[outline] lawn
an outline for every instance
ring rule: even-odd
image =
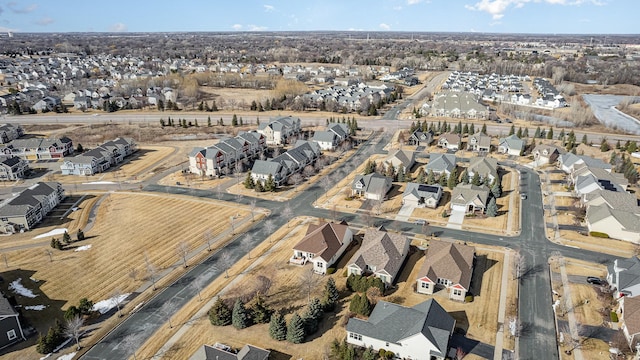
[[[141,193],[111,193],[105,195],[98,208],[95,225],[85,233],[86,237],[84,241],[72,243],[69,250],[54,250],[49,247],[49,238],[28,241],[27,236],[32,237],[57,227],[53,225],[19,235],[18,244],[35,246],[22,249],[7,247],[5,251],[8,266],[3,274],[4,279],[3,288],[16,278],[22,278],[22,284],[35,292],[36,298],[16,296],[18,303],[29,305],[48,305],[46,311],[41,312],[25,311],[26,320],[44,333],[55,317],[62,317],[62,311],[84,297],[96,302],[110,298],[117,291],[124,293],[144,290],[147,277],[145,258],[158,269],[158,286],[162,286],[182,271],[181,262],[175,246],[184,241],[191,250],[190,256],[201,257],[207,254],[203,233],[209,229],[215,238],[229,227],[228,221],[211,222],[211,214],[215,213],[218,219],[228,219],[233,215],[238,223],[250,224],[250,212],[236,205],[228,205],[213,201],[176,196]],[[63,225],[71,230],[85,225],[90,204],[99,197],[95,195],[80,205],[80,210],[70,214],[71,220]],[[9,358],[32,358],[36,351],[31,347],[10,353]],[[92,334],[86,343],[93,342],[113,324],[108,321],[103,327]],[[150,289],[131,301],[137,303],[143,301],[153,294]],[[32,336],[27,344],[33,344],[37,338]],[[212,246],[222,245],[224,239]],[[47,250],[52,251],[50,258]]]

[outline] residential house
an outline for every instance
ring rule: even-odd
[[[558,158],[558,167],[566,173],[569,174],[573,173],[579,166],[577,165],[585,165],[590,168],[597,168],[605,170],[610,173],[613,167],[609,164],[599,159],[595,159],[591,157],[583,155],[576,155],[572,153],[568,152],[567,153],[561,154]]]
[[[407,183],[406,188],[403,194],[403,198],[402,202],[403,204],[421,208],[426,207],[431,208],[435,208],[437,207],[442,196],[443,191],[441,186],[436,184],[432,185],[420,184],[411,182]]]
[[[0,225],[5,233],[13,233],[19,231],[24,231],[32,229],[38,223],[64,198],[64,190],[60,183],[50,182],[39,182],[24,190],[15,196],[4,201],[0,206]]]
[[[336,134],[339,143],[341,143],[347,140],[350,136],[350,130],[346,124],[337,122],[335,123],[330,123],[327,127],[327,131],[330,131]]]
[[[473,157],[469,160],[469,164],[467,168],[467,172],[470,178],[474,177],[477,172],[482,180],[488,178],[489,182],[493,182],[498,176],[498,166],[497,159],[488,157]]]
[[[456,157],[454,154],[450,154],[432,153],[429,160],[428,164],[424,168],[426,173],[432,172],[436,175],[440,175],[444,174],[448,177],[456,168]]]
[[[519,138],[514,134],[507,137],[499,139],[498,152],[501,153],[513,156],[519,156],[523,153],[525,145],[525,141]]]
[[[255,183],[259,180],[263,185],[271,174],[277,186],[286,183],[290,175],[302,171],[305,166],[313,164],[321,154],[320,146],[316,142],[303,140],[298,140],[294,145],[294,147],[286,152],[272,159],[265,161],[261,160],[257,160],[254,164],[251,170],[251,175]]]
[[[392,186],[392,178],[375,173],[364,175],[356,175],[352,184],[352,195],[362,196],[366,199],[377,200],[383,200]]]
[[[10,142],[24,135],[24,131],[22,127],[17,124],[5,123],[7,124],[0,124],[0,144],[5,144]]]
[[[41,139],[43,138],[16,139],[5,145],[1,152],[7,155],[13,155],[25,160],[42,160],[59,159],[71,154],[74,152],[73,143],[68,137],[63,137],[59,139],[57,138]]]
[[[244,346],[238,351],[237,351],[226,345],[217,343],[212,346],[206,345],[206,344],[199,348],[188,360],[268,360],[270,355],[270,351],[248,344]]]
[[[313,136],[311,140],[318,143],[321,149],[327,151],[334,151],[339,144],[338,136],[334,132],[330,131],[316,131]]]
[[[418,274],[416,289],[417,293],[428,294],[432,294],[439,288],[443,288],[447,289],[449,298],[453,300],[464,301],[467,293],[469,291],[473,270],[473,264],[475,256],[475,248],[470,246],[446,241],[431,241],[429,245],[423,265]]]
[[[447,356],[450,339],[455,327],[455,319],[448,314],[436,300],[430,299],[412,307],[408,307],[384,301],[378,301],[371,314],[367,320],[351,317],[346,325],[347,337],[347,343],[366,348],[373,348],[376,352],[383,350],[393,352],[396,358],[419,360],[444,360]]]
[[[633,194],[625,192],[606,190],[597,190],[592,192],[584,194],[581,198],[582,205],[586,207],[603,205],[604,204],[613,209],[624,210],[624,211],[633,212],[637,211],[638,205],[638,198]]]
[[[19,318],[19,314],[4,296],[0,296],[0,349],[5,348],[21,341],[26,340]]]
[[[353,256],[348,266],[348,274],[363,275],[372,275],[381,279],[385,286],[390,286],[394,281],[408,253],[409,247],[411,240],[402,234],[396,233],[389,233],[383,229],[370,229],[366,230],[360,249]]]
[[[293,247],[294,255],[289,262],[303,265],[307,262],[312,262],[314,272],[325,275],[328,268],[332,266],[340,257],[352,242],[353,238],[353,233],[346,223],[332,223],[322,222],[318,225],[312,224],[308,225],[307,232],[303,239]]]
[[[453,151],[457,151],[461,148],[462,144],[462,138],[459,134],[451,133],[446,133],[439,136],[438,142],[438,146],[445,149]]]
[[[450,205],[452,210],[465,212],[465,214],[470,214],[479,211],[484,212],[486,208],[490,190],[485,186],[478,186],[471,184],[459,184],[453,189],[452,196]]]
[[[106,142],[95,148],[87,151],[82,154],[67,158],[64,161],[60,166],[62,175],[80,175],[91,176],[105,171],[111,167],[123,162],[125,157],[132,155],[137,149],[137,145],[132,138],[117,138],[113,140]]]
[[[233,172],[235,164],[244,159],[254,159],[266,150],[266,138],[262,134],[255,132],[243,132],[232,138],[228,138],[221,140],[215,145],[207,147],[196,147],[188,154],[189,162],[189,171],[194,174],[201,176],[219,176],[228,173]]]
[[[640,244],[640,207],[636,207],[634,211],[615,209],[611,208],[606,204],[600,204],[602,205],[588,206],[585,219],[589,232],[596,232],[605,234],[612,238]]]
[[[632,297],[624,296],[619,299],[619,307],[617,311],[619,320],[620,326],[631,349],[636,349],[640,340],[640,297]]]
[[[17,157],[0,155],[0,181],[13,181],[24,178],[25,174],[29,169],[29,166],[27,161]]]
[[[412,167],[415,163],[415,152],[411,151],[401,150],[396,150],[389,154],[389,155],[383,162],[386,167],[390,166],[394,167],[395,173],[399,173],[400,169],[406,173],[410,172]]]
[[[491,146],[491,137],[482,133],[483,132],[477,132],[477,133],[469,136],[467,146],[467,150],[470,151],[478,152],[482,153],[486,153],[490,152]]]
[[[428,131],[424,132],[420,130],[415,130],[410,136],[408,140],[408,144],[410,145],[423,146],[431,146],[429,145],[433,142],[434,136],[434,135],[432,131]]]
[[[288,138],[297,134],[300,132],[300,126],[301,122],[299,118],[295,118],[291,116],[284,116],[282,117],[272,118],[269,122],[261,123],[258,127],[257,132],[258,132],[265,136],[267,145],[281,145],[286,144]]]
[[[533,149],[532,153],[534,157],[534,163],[536,167],[542,166],[548,164],[553,164],[557,159],[561,153],[565,151],[553,145],[547,144],[539,144]]]
[[[622,296],[629,297],[635,297],[640,294],[640,260],[637,256],[633,256],[626,259],[615,259],[613,263],[607,266],[607,281],[611,288],[615,290],[614,296],[617,298]]]
[[[600,168],[590,168],[583,165],[577,165],[582,167],[570,174],[570,180],[573,180],[574,192],[579,196],[583,196],[588,193],[598,190],[607,190],[621,192],[625,192],[628,185],[628,180],[620,173],[612,173]]]

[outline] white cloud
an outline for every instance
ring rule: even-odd
[[[111,25],[109,29],[110,32],[125,32],[127,31],[127,27],[125,24],[121,23],[114,23],[116,24]]]
[[[382,24],[379,24],[380,29],[385,30],[390,30],[390,25],[384,23],[380,23]]]
[[[410,5],[414,5],[419,3],[423,1],[421,0],[407,0],[407,4]]]
[[[35,23],[38,25],[45,26],[54,23],[54,19],[45,16],[37,20]]]
[[[233,27],[232,28],[235,30],[241,30],[243,28],[242,24],[235,24],[231,26]]]
[[[577,6],[584,4],[590,4],[599,6],[606,5],[606,2],[599,0],[481,0],[472,5],[466,4],[465,8],[469,10],[485,12],[492,15],[493,20],[497,20],[501,19],[509,8],[522,8],[528,3],[544,3],[552,5]],[[412,2],[417,0],[408,0]]]
[[[19,14],[24,14],[29,13],[34,11],[38,8],[38,4],[32,4],[25,6],[20,7],[16,2],[12,1],[8,3],[7,4],[8,8],[14,13]]]
[[[266,4],[264,5],[263,6],[265,11],[267,12],[271,12],[275,9],[274,6]]]
[[[351,28],[347,29],[347,31],[364,31],[364,29],[360,28]]]
[[[261,26],[250,24],[251,25],[247,25],[249,31],[264,31],[268,29],[266,26]]]

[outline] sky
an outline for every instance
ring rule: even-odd
[[[640,1],[636,0],[270,0],[263,1],[251,0],[171,0],[139,1],[123,0],[95,1],[61,0],[0,0],[0,31],[27,32],[149,32],[220,31],[231,32],[254,31],[314,31],[318,30],[353,31],[471,32],[557,34],[640,34],[640,24],[635,18],[640,8]]]

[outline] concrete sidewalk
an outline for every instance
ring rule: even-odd
[[[509,257],[510,251],[505,251],[504,253],[502,277],[501,285],[499,302],[498,319],[498,330],[496,336],[494,355],[493,360],[500,360],[504,357],[502,355],[504,336],[505,319],[506,307],[506,302],[508,283],[509,272],[510,266]]]

